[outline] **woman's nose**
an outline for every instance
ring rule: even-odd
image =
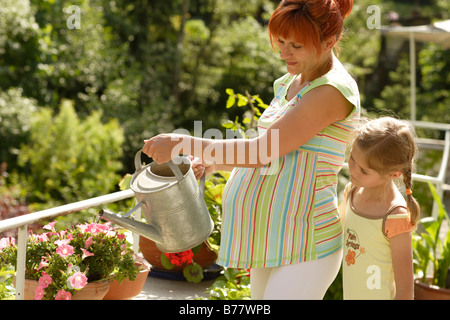
[[[280,57],[283,59],[289,58],[291,55],[291,49],[290,51],[289,46],[283,45],[285,46],[280,46]]]

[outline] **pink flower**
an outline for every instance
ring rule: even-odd
[[[94,256],[94,254],[82,248],[81,249],[83,253],[82,258],[83,259],[90,256]]]
[[[15,242],[15,238],[11,237],[7,237],[0,239],[0,250],[9,246],[14,246]]]
[[[67,232],[67,230],[62,230],[64,231],[61,231],[58,233],[57,234],[59,237],[64,238],[64,236]]]
[[[34,299],[35,300],[42,300],[43,296],[44,298],[45,291],[44,293],[44,288],[43,288],[40,286],[39,286],[35,289],[34,294],[35,292]]]
[[[62,244],[56,249],[56,253],[62,257],[64,258],[65,257],[72,255],[74,251],[72,246],[66,244]]]
[[[105,224],[93,223],[87,224],[87,223],[82,225],[80,224],[76,226],[83,232],[81,233],[93,233],[91,234],[99,233],[103,233],[109,235],[108,233],[114,230],[115,229]]]
[[[39,282],[38,286],[42,288],[43,289],[47,288],[52,282],[53,281],[52,279],[47,273],[43,272],[41,277],[39,278]]]
[[[43,258],[41,258],[41,261],[39,265],[37,270],[39,270],[47,266],[48,266],[48,261]]]
[[[63,245],[64,244],[68,245],[67,244],[71,241],[68,239],[64,239],[60,240],[56,240],[54,243],[59,246]]]
[[[122,240],[126,239],[125,235],[123,234],[117,234],[117,238],[120,240]]]
[[[54,221],[44,226],[43,229],[50,230],[54,232],[55,232],[55,230],[54,225],[55,225],[57,221]]]
[[[99,232],[107,233],[112,230],[114,229],[109,226],[105,224],[93,224],[91,225],[95,225],[95,227],[98,233]]]
[[[72,297],[71,293],[64,290],[59,290],[56,295],[55,300],[71,300],[72,298]]]
[[[48,237],[47,233],[43,233],[45,234],[36,235],[36,238],[38,242],[44,242],[49,240]]]
[[[69,288],[78,289],[76,290],[81,289],[86,286],[87,282],[87,278],[82,272],[78,271],[79,272],[75,272],[72,276],[68,278],[68,284]]]
[[[121,250],[122,248],[121,254],[122,256],[126,254],[127,245],[126,244],[122,244],[124,245],[121,245]]]
[[[86,249],[90,247],[93,243],[93,240],[91,235],[85,242],[85,247]]]

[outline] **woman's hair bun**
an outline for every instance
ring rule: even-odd
[[[334,0],[337,5],[338,6],[342,16],[344,19],[349,15],[352,10],[353,6],[353,0]]]

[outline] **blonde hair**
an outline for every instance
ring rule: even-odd
[[[408,122],[390,117],[381,117],[381,118],[369,121],[358,129],[354,142],[365,152],[370,168],[381,174],[387,174],[398,170],[402,173],[404,186],[408,191],[412,190],[412,175],[415,157],[417,152],[417,147],[415,141],[415,131],[412,125]],[[418,203],[410,192],[406,192],[406,198],[407,208],[410,214],[412,224],[415,225],[420,217],[420,208]]]

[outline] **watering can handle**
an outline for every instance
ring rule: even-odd
[[[171,160],[166,163],[174,174],[178,181],[181,181],[184,177],[179,168],[172,160]],[[142,164],[141,159],[142,149],[136,153],[135,158],[135,160],[134,158],[136,172],[140,170],[142,168]],[[203,180],[203,184],[204,186],[204,182]]]

